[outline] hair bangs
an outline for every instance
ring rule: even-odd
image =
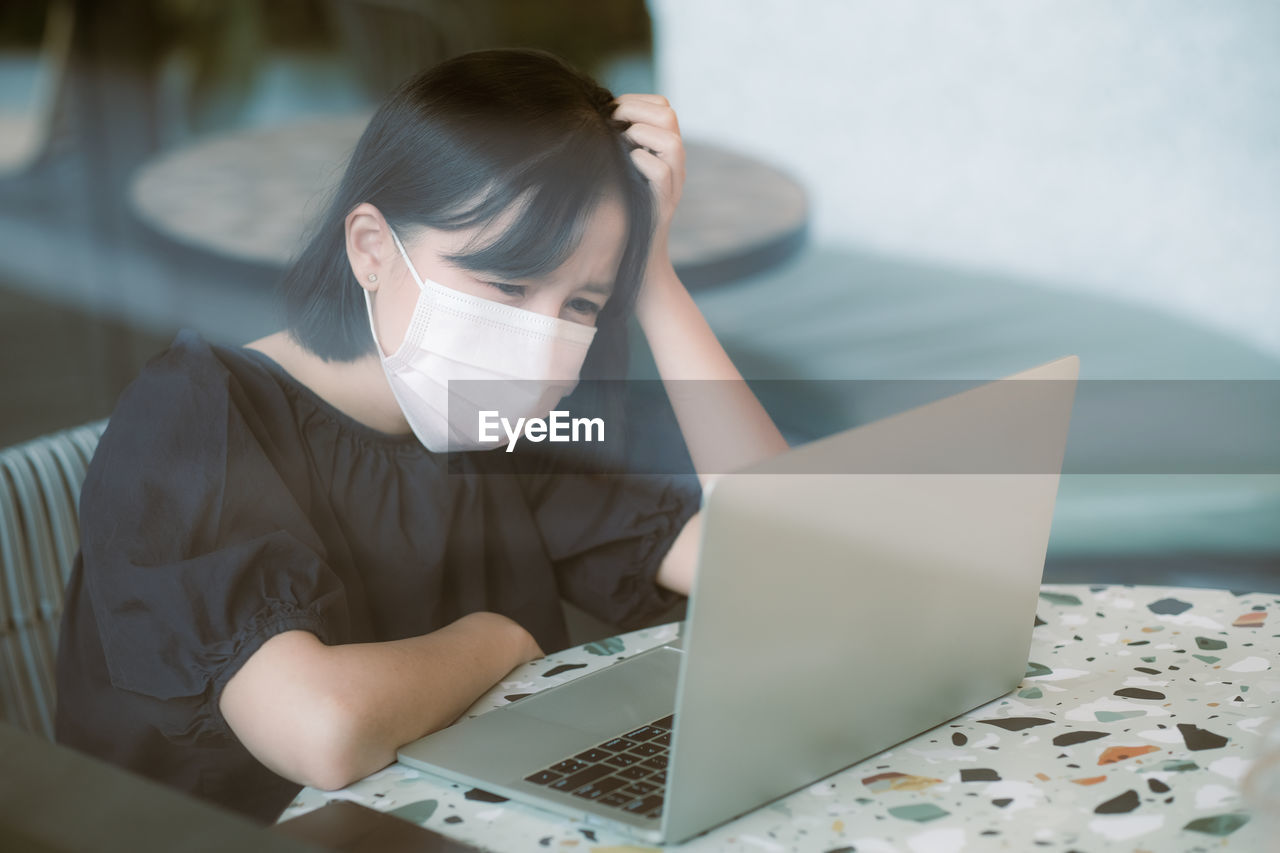
[[[444,255],[447,260],[472,271],[485,272],[511,279],[537,279],[548,275],[564,264],[580,244],[589,216],[609,192],[625,198],[626,192],[599,143],[592,145],[563,145],[556,151],[532,163],[521,174],[490,194],[465,217],[459,217],[464,225],[491,225],[504,211],[514,212],[513,220],[493,239],[480,245],[480,234],[460,252]]]

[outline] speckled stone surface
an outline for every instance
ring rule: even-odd
[[[1275,851],[1280,821],[1243,798],[1240,790],[1271,720],[1280,715],[1280,597],[1269,594],[1145,586],[1046,585],[1042,588],[1026,677],[1016,691],[676,847],[699,851],[934,851],[989,850]],[[285,820],[323,805],[329,799],[350,799],[491,850],[588,850],[598,852],[644,849],[624,837],[395,764],[336,793],[304,789],[280,817]],[[521,667],[467,711],[470,717],[672,639],[680,626],[670,623],[570,649]]]

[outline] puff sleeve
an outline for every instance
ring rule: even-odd
[[[700,491],[695,477],[625,474],[602,475],[567,474],[551,476],[543,485],[534,506],[534,516],[552,564],[562,596],[588,612],[626,631],[640,627],[684,597],[657,585],[655,578],[663,559],[686,522],[700,509]]]
[[[248,657],[272,635],[292,628],[311,631],[328,644],[345,642],[349,631],[344,586],[326,564],[325,549],[306,512],[307,492],[296,474],[303,469],[236,405],[234,380],[224,370],[194,369],[177,345],[152,359],[121,397],[91,463],[81,495],[81,550],[84,591],[98,629],[111,686],[153,700],[138,702],[164,737],[179,743],[217,742],[233,737],[217,708],[221,689]]]

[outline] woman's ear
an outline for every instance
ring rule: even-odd
[[[370,203],[364,202],[352,209],[345,218],[346,251],[352,271],[360,285],[370,292],[376,291],[380,282],[386,279],[389,268],[388,264],[395,251],[391,243],[389,227],[378,209]]]

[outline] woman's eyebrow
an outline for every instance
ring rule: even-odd
[[[582,286],[582,290],[606,296],[611,295],[613,288],[611,284],[590,282]]]

